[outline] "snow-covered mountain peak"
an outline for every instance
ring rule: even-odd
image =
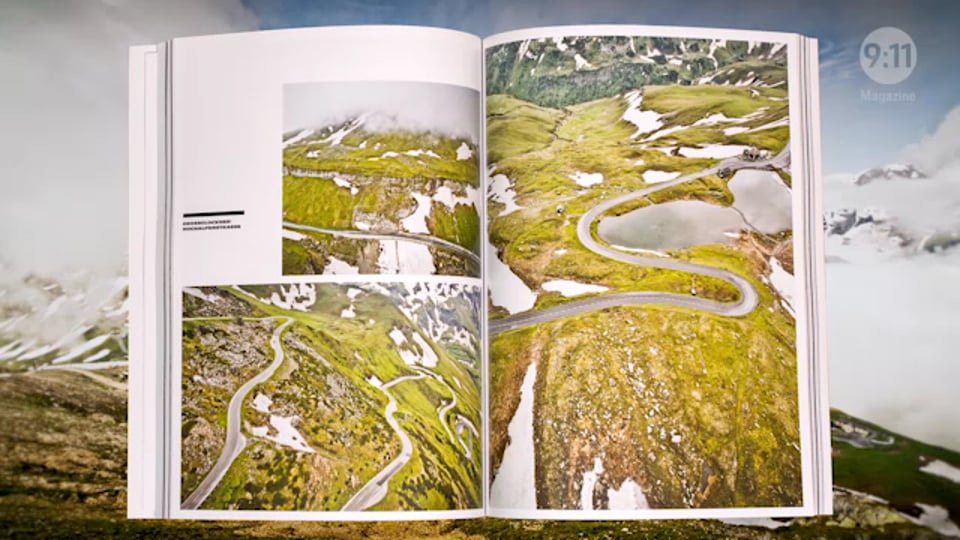
[[[87,363],[115,360],[124,355],[128,307],[127,294],[127,278],[123,276],[94,276],[81,273],[70,274],[56,279],[36,274],[17,275],[7,271],[0,278],[0,370],[15,370],[76,362]]]
[[[885,166],[872,168],[865,171],[859,174],[853,182],[857,185],[863,185],[868,184],[877,180],[898,180],[921,179],[927,178],[927,175],[911,164],[894,163]]]

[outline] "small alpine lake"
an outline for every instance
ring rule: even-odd
[[[765,234],[773,234],[792,228],[792,192],[775,172],[767,170],[740,170],[728,181],[728,187],[735,197],[732,207],[724,207],[700,201],[690,200],[673,201],[639,208],[618,216],[602,218],[597,225],[597,233],[601,239],[612,245],[632,249],[655,250],[683,249],[690,246],[731,242],[743,229],[752,229]]]

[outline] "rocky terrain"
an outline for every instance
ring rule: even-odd
[[[486,60],[488,95],[508,94],[541,106],[560,107],[580,103],[646,86],[669,84],[710,84],[744,86],[784,86],[786,49],[782,44],[723,40],[612,36],[569,36],[562,38],[527,40],[505,44],[488,50]]]
[[[480,444],[478,289],[461,284],[305,284],[201,287],[185,293],[183,344],[183,392],[181,493],[187,506],[201,480],[219,470],[226,471],[200,503],[199,509],[300,510],[407,510],[476,508],[479,504]],[[226,434],[238,429],[243,439],[238,456],[223,470],[216,463]],[[231,427],[226,406],[239,387],[262,372],[266,374],[241,397],[240,425]]]

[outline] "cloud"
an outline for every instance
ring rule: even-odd
[[[366,115],[365,128],[378,131],[397,128],[419,131],[436,131],[453,136],[465,137],[475,143],[479,138],[479,94],[475,90],[451,85],[420,82],[332,82],[291,84],[284,88],[284,131],[333,125],[362,114]]]
[[[929,174],[937,174],[945,172],[951,172],[956,173],[960,167],[960,107],[956,107],[947,113],[943,120],[932,134],[926,136],[918,143],[907,146],[903,153],[907,160],[913,163]]]
[[[914,165],[929,177],[924,179],[880,180],[858,187],[851,182],[856,175],[827,175],[824,181],[825,189],[825,203],[829,209],[846,208],[880,208],[897,220],[900,227],[918,238],[937,232],[954,232],[960,230],[960,106],[948,112],[937,128],[919,142],[906,146],[900,153],[900,160]]]
[[[0,135],[0,179],[3,195],[0,202],[0,261],[25,270],[49,274],[78,269],[106,271],[124,267],[127,232],[127,63],[128,46],[162,41],[180,35],[217,33],[256,28],[256,19],[238,0],[153,2],[120,0],[73,2],[35,0],[31,2],[0,2],[0,33],[3,37],[0,58],[6,76],[0,90],[0,116],[4,123]]]

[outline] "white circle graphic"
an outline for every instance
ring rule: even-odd
[[[911,37],[904,31],[895,27],[880,27],[869,33],[860,45],[860,63],[863,70],[868,77],[879,84],[890,85],[900,83],[911,74],[917,63],[917,48]]]

